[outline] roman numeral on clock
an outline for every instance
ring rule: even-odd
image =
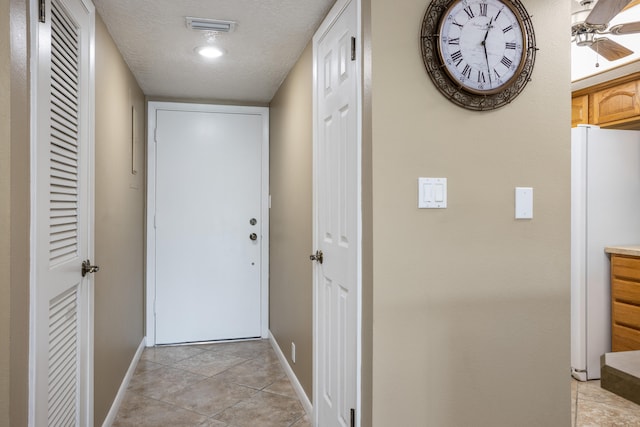
[[[450,38],[448,42],[449,45],[459,45],[460,38]]]
[[[472,71],[471,67],[467,64],[466,64],[462,72],[462,75],[466,77],[466,78],[470,78],[471,76],[471,71]]]
[[[508,49],[516,49],[516,43],[514,42],[506,42],[505,44],[505,48]]]
[[[514,28],[512,27],[514,26],[510,25],[502,30],[504,32],[502,33],[507,33],[507,32],[512,30]]]
[[[469,19],[471,19],[475,17],[475,14],[473,12],[470,5],[464,9],[464,10],[467,15],[468,15]]]
[[[487,17],[487,11],[488,5],[485,3],[480,3],[479,5],[480,11],[480,15],[483,16]]]
[[[512,60],[511,60],[508,58],[503,56],[503,57],[500,62],[508,68],[512,65]]]

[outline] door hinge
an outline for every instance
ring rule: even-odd
[[[351,408],[350,411],[350,427],[355,427],[355,409]]]
[[[39,22],[44,23],[46,22],[46,3],[45,5],[46,0],[39,0]]]
[[[351,60],[354,61],[356,60],[356,39],[355,37],[351,37]]]

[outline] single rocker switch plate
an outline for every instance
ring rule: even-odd
[[[533,219],[533,188],[529,187],[515,187],[515,219]]]
[[[418,208],[447,208],[447,178],[418,178],[418,185],[419,190],[418,199]]]

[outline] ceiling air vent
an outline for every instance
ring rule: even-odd
[[[220,32],[226,33],[231,32],[234,30],[236,23],[237,22],[231,21],[208,19],[191,17],[186,17],[186,21],[187,27],[193,30],[205,31]]]

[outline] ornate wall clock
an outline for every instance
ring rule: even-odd
[[[499,108],[511,102],[523,89],[530,79],[534,66],[536,51],[534,31],[530,16],[519,0],[432,0],[424,16],[421,32],[421,42],[422,54],[427,73],[442,94],[457,105],[472,110],[487,110]]]

